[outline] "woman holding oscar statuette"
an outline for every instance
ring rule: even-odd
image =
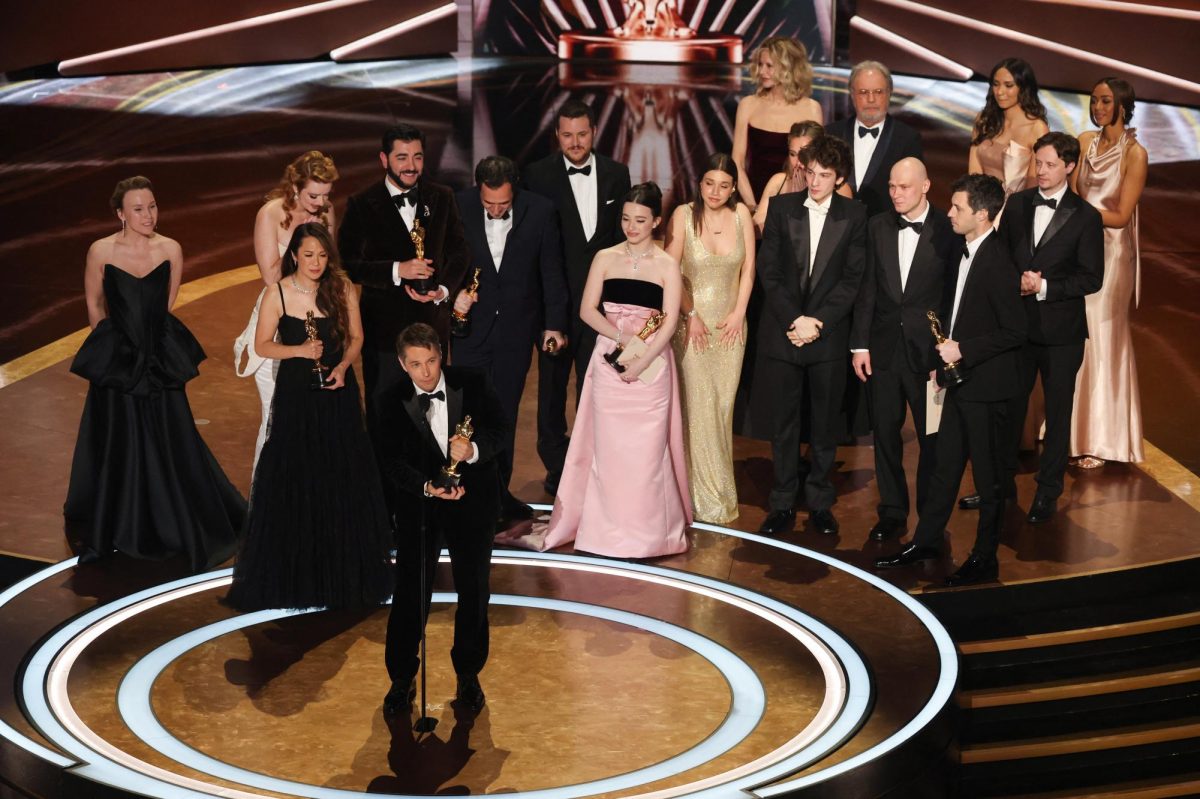
[[[670,343],[678,321],[682,281],[677,262],[654,243],[653,232],[661,220],[661,190],[653,183],[636,184],[625,197],[621,219],[626,241],[598,252],[591,266],[583,293],[581,319],[600,334],[589,364],[554,509],[548,525],[536,524],[531,535],[501,541],[544,551],[574,541],[576,550],[620,558],[645,558],[686,552],[688,545],[686,532],[691,516],[678,383]]]
[[[261,303],[255,342],[256,351],[280,362],[272,402],[269,434],[254,475],[248,521],[228,598],[229,604],[246,611],[267,608],[356,608],[382,604],[392,592],[392,570],[388,558],[391,536],[381,482],[362,416],[359,391],[352,364],[361,351],[363,336],[356,292],[339,265],[332,237],[322,225],[307,222],[296,227],[282,260],[280,281],[269,290]]]
[[[234,363],[239,377],[254,376],[260,399],[261,419],[252,462],[256,466],[267,434],[270,409],[279,362],[275,360],[263,358],[253,346],[260,306],[269,289],[280,280],[282,260],[295,228],[304,223],[320,223],[329,231],[334,231],[334,213],[330,197],[332,186],[339,176],[333,160],[319,151],[313,150],[303,154],[288,165],[279,184],[267,194],[266,200],[257,213],[254,230],[255,259],[265,287],[260,293],[249,323],[234,345]],[[243,353],[246,357],[246,367],[241,366]]]
[[[729,155],[718,153],[709,157],[692,203],[678,206],[672,215],[666,238],[667,255],[679,262],[684,283],[680,304],[684,320],[675,339],[675,353],[680,368],[692,507],[697,518],[723,525],[738,517],[737,492],[733,469],[732,442],[733,409],[746,345],[746,310],[754,280],[754,228],[748,208],[736,198],[737,169]]]
[[[139,175],[117,183],[110,204],[121,224],[119,231],[90,245],[83,280],[91,332],[71,364],[71,371],[90,382],[80,424],[64,510],[67,534],[83,565],[117,550],[133,557],[158,559],[182,553],[196,573],[217,566],[232,554],[246,510],[245,501],[228,480],[196,429],[184,385],[196,376],[205,352],[187,328],[171,313],[180,285],[184,257],[179,243],[157,232],[158,209],[151,181]]]

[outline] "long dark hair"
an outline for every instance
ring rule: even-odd
[[[1002,132],[1004,124],[1004,112],[996,102],[992,86],[996,73],[1001,69],[1008,70],[1019,90],[1018,103],[1027,117],[1046,121],[1046,111],[1038,96],[1039,89],[1036,77],[1030,64],[1022,59],[1016,58],[1005,58],[995,65],[989,74],[989,85],[984,107],[976,119],[972,141],[972,145],[977,145],[986,140],[995,138]]]
[[[730,176],[734,187],[724,207],[736,210],[738,199],[737,185],[738,179],[738,170],[736,164],[730,155],[723,153],[713,153],[708,157],[700,174],[696,195],[692,204],[693,229],[696,236],[700,236],[702,232],[702,222],[705,205],[702,194],[702,184],[704,176],[710,171],[718,171]]]
[[[303,240],[309,237],[315,238],[328,255],[327,268],[319,280],[315,303],[318,310],[325,316],[333,319],[333,335],[336,342],[345,342],[348,338],[349,325],[346,296],[347,277],[340,264],[340,260],[332,237],[325,226],[318,223],[305,223],[296,227],[282,259],[281,276],[286,277],[295,273],[298,269],[297,254]]]

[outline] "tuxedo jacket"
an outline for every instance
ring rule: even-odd
[[[631,186],[628,166],[594,152],[597,184],[597,225],[590,239],[585,237],[576,201],[567,174],[564,156],[557,151],[525,167],[522,172],[525,187],[550,200],[558,210],[563,244],[564,264],[571,303],[572,325],[583,323],[577,322],[581,298],[592,260],[599,251],[622,241],[621,218],[623,201]]]
[[[852,310],[857,297],[865,268],[867,219],[865,208],[852,200],[833,193],[810,275],[808,269],[810,245],[808,210],[804,204],[809,192],[804,191],[772,197],[756,262],[764,291],[765,305],[760,346],[769,357],[802,365],[848,358]],[[817,318],[824,324],[816,342],[796,348],[786,337],[786,328],[801,315]]]
[[[439,304],[416,302],[409,298],[403,286],[393,285],[393,262],[415,258],[415,249],[409,230],[382,181],[350,197],[338,231],[338,246],[343,265],[352,281],[362,285],[361,310],[364,332],[364,347],[393,355],[395,340],[399,332],[413,322],[425,322],[433,326],[445,345],[449,332],[449,309],[466,273],[468,254],[459,213],[450,188],[421,179],[418,184],[417,216],[425,230],[425,257],[433,261],[436,282],[450,290],[450,300]]]
[[[447,462],[420,407],[415,386],[406,374],[380,400],[381,433],[376,444],[390,505],[395,514],[398,534],[402,535],[422,518],[429,527],[460,529],[484,528],[491,533],[500,509],[500,484],[496,456],[505,445],[508,424],[498,399],[485,374],[478,370],[461,367],[444,366],[449,437],[453,437],[456,426],[469,414],[475,431],[471,440],[478,446],[479,458],[474,464],[461,463],[458,469],[465,492],[463,498],[455,501],[424,497],[424,486]]]
[[[1047,283],[1046,299],[1039,302],[1033,294],[1022,297],[1028,317],[1028,334],[1030,342],[1043,345],[1081,344],[1088,336],[1084,297],[1099,290],[1102,284],[1104,267],[1102,219],[1098,211],[1068,187],[1036,247],[1033,243],[1034,199],[1038,192],[1037,187],[1013,194],[1006,204],[999,231],[1007,246],[1018,273],[1028,270],[1040,272]]]
[[[864,204],[870,216],[893,209],[888,189],[891,168],[904,157],[923,158],[923,149],[920,135],[915,129],[887,114],[875,149],[861,185],[855,180],[856,170],[853,164],[854,142],[857,135],[857,121],[855,116],[832,123],[826,127],[826,132],[846,142],[849,147],[852,161],[847,180],[855,193],[855,199]]]
[[[869,219],[866,269],[854,311],[850,348],[870,350],[873,368],[887,368],[891,363],[897,346],[901,346],[910,371],[926,374],[939,363],[927,311],[939,312],[943,305],[947,279],[955,277],[964,239],[954,232],[944,212],[930,204],[926,220],[918,239],[908,277],[902,289],[898,240],[899,234],[898,216],[893,210],[879,214]]]
[[[569,300],[562,258],[562,246],[557,212],[550,200],[529,191],[517,191],[510,211],[512,222],[500,264],[494,264],[485,231],[485,214],[478,188],[471,187],[456,194],[470,255],[470,266],[465,282],[469,283],[476,267],[480,269],[477,301],[471,310],[469,335],[455,342],[456,351],[486,346],[527,349],[538,341],[541,329],[567,331]]]
[[[1019,291],[1019,276],[1001,238],[994,232],[981,244],[976,252],[968,274],[953,331],[946,330],[946,335],[959,343],[963,365],[969,374],[967,381],[953,390],[960,399],[981,402],[1004,401],[1020,391],[1019,350],[1026,338],[1027,323]],[[948,277],[949,289],[941,318],[946,325],[950,324],[959,259],[955,259]]]

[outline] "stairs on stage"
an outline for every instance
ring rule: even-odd
[[[960,797],[1109,797],[1136,798],[1200,796],[1200,558],[1062,580],[923,594],[920,598],[944,621],[958,644],[962,667],[957,698],[960,714]]]

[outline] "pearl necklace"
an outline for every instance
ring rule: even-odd
[[[291,277],[291,282],[294,288],[301,293],[306,295],[310,295],[316,292],[318,288],[306,289],[302,288],[298,283],[296,279],[294,273]]]
[[[644,258],[653,258],[654,250],[655,249],[653,243],[648,250],[640,254],[634,253],[627,240],[625,243],[628,256],[633,260],[632,267],[634,272],[638,272],[640,265],[640,261]]]

